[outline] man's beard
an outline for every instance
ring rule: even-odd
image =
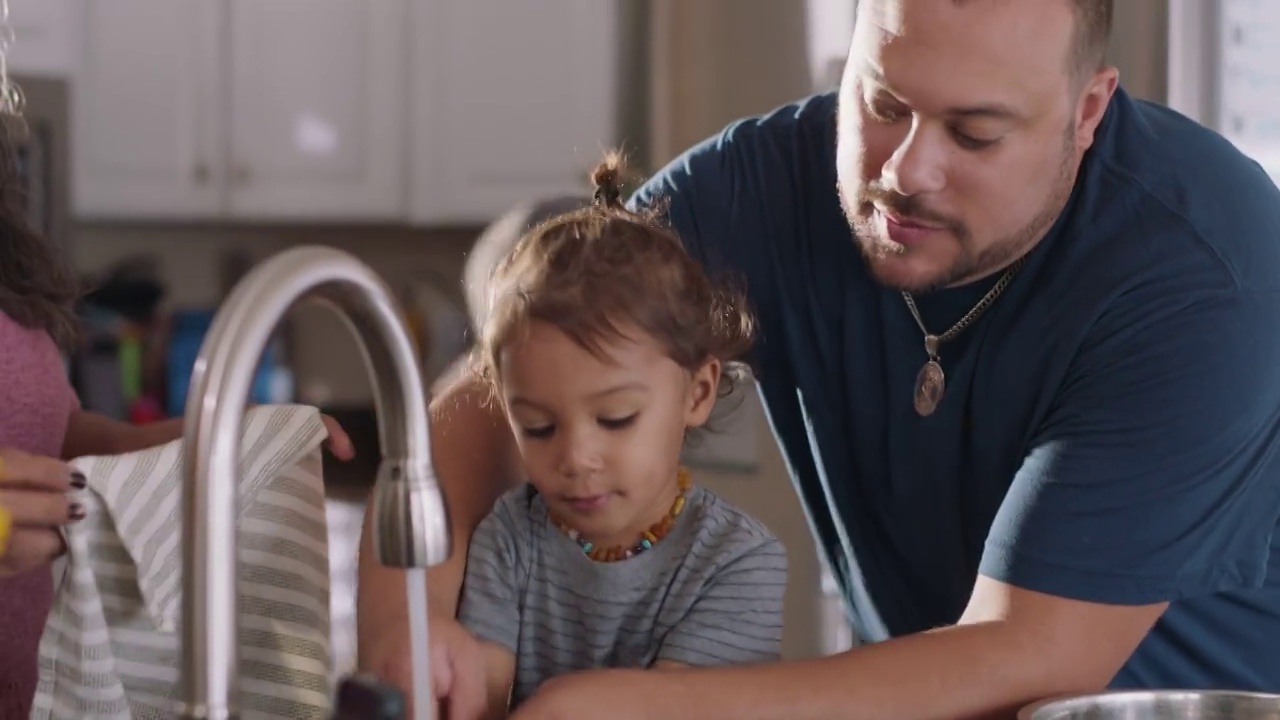
[[[926,207],[919,197],[901,195],[874,181],[863,185],[852,208],[843,192],[837,189],[846,218],[872,275],[880,282],[894,289],[916,293],[925,293],[980,278],[1008,265],[1024,254],[1042,238],[1061,212],[1071,193],[1074,182],[1072,160],[1074,153],[1073,137],[1067,134],[1050,193],[1042,207],[1029,222],[1000,240],[975,253],[971,232],[962,222],[933,212]],[[912,250],[882,234],[875,221],[876,205],[895,215],[940,227],[957,241],[961,249],[960,254],[950,266],[937,275],[918,282],[893,282],[876,273],[877,266],[888,257],[908,255]]]

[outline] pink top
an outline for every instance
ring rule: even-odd
[[[60,456],[71,410],[79,406],[70,386],[59,351],[46,332],[24,329],[0,311],[0,446],[53,457]],[[43,568],[24,575],[0,579],[0,659],[0,720],[27,720],[36,683],[38,645],[52,600],[52,582],[49,568]]]

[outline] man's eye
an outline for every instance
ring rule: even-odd
[[[963,148],[969,150],[981,150],[995,145],[999,139],[978,138],[958,130],[953,129],[952,134],[955,142]]]
[[[895,122],[903,117],[904,113],[901,109],[878,106],[873,103],[869,103],[866,108],[867,114],[877,121],[886,123]]]

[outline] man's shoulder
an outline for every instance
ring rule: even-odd
[[[689,185],[696,182],[701,188],[721,188],[739,192],[799,174],[817,172],[834,162],[836,96],[832,93],[811,96],[773,108],[767,112],[740,118],[682,152],[658,171],[636,194],[635,202],[646,204],[660,196],[667,196],[687,190]],[[809,156],[827,158],[831,162],[807,163]]]
[[[1218,280],[1245,290],[1275,290],[1276,275],[1269,269],[1280,264],[1280,193],[1265,170],[1219,134],[1166,107],[1133,99],[1119,92],[1086,167],[1086,181],[1092,185],[1083,209],[1101,242],[1143,264],[1149,272],[1168,273],[1207,271]]]

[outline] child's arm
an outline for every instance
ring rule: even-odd
[[[785,547],[776,539],[769,535],[730,555],[707,584],[684,617],[663,639],[654,669],[672,669],[690,666],[706,667],[777,661],[780,657],[783,622],[783,600],[786,588],[787,562]]]
[[[486,691],[487,703],[484,720],[507,720],[516,667],[515,654],[502,645],[490,642],[481,642],[486,670]]]
[[[484,716],[486,720],[506,719],[515,674],[520,625],[520,590],[524,585],[525,568],[519,548],[521,539],[528,537],[527,510],[509,493],[499,500],[492,512],[481,521],[473,534],[469,548],[457,619],[481,644],[484,657],[488,706]]]

